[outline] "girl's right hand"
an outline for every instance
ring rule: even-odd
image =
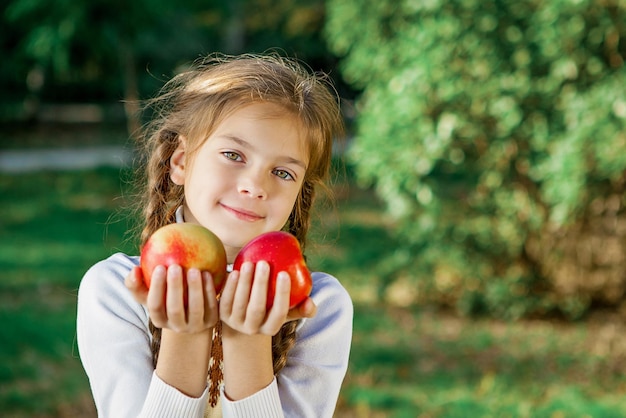
[[[267,299],[270,276],[270,265],[265,261],[259,261],[256,265],[250,262],[243,263],[239,271],[235,270],[229,274],[220,301],[220,317],[225,325],[235,331],[248,335],[259,334],[269,336],[276,335],[285,322],[303,318],[312,318],[316,313],[317,308],[312,299],[307,298],[301,304],[290,310],[289,305],[291,282],[289,274],[283,271],[278,273],[272,308],[267,310]]]
[[[197,269],[188,269],[186,277],[187,285],[185,289],[183,269],[177,265],[173,265],[168,268],[159,265],[155,268],[152,275],[150,288],[148,289],[143,281],[141,269],[135,266],[126,278],[125,283],[136,301],[146,306],[151,320],[156,327],[170,329],[176,332],[191,333],[197,333],[214,327],[218,320],[218,302],[211,274],[205,271],[201,272]]]

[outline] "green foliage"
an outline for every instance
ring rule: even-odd
[[[117,0],[9,0],[0,5],[0,22],[4,28],[0,35],[0,49],[3,53],[4,65],[0,67],[0,88],[3,92],[0,102],[0,120],[14,120],[35,113],[38,102],[114,102],[124,99],[135,100],[139,97],[151,97],[173,73],[200,56],[215,52],[237,53],[279,48],[312,64],[315,68],[330,71],[334,63],[320,34],[324,15],[324,1],[289,1],[240,0],[227,2],[212,0],[187,0],[174,2],[161,0],[140,0],[128,2]]]
[[[568,231],[589,223],[591,203],[625,191],[626,146],[626,26],[623,19],[626,3],[618,0],[602,4],[592,0],[529,1],[514,2],[462,0],[444,1],[385,0],[373,3],[362,0],[329,0],[326,34],[332,49],[343,58],[342,69],[345,80],[364,90],[358,104],[357,134],[350,153],[361,185],[373,185],[398,221],[398,231],[413,256],[395,269],[412,272],[423,299],[449,302],[465,313],[483,312],[510,318],[557,309],[569,316],[580,316],[594,298],[608,302],[578,282],[564,291],[555,271],[565,267],[549,264],[565,243],[546,243],[546,236],[568,235]],[[624,218],[624,198],[613,213],[616,222]],[[622,274],[618,288],[626,290],[626,280]],[[563,263],[572,263],[572,258],[563,257]],[[531,242],[540,242],[529,250]]]

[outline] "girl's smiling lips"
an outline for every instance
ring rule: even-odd
[[[260,215],[255,212],[240,208],[231,207],[220,202],[220,206],[224,208],[228,212],[236,217],[241,220],[252,222],[260,220],[264,218],[264,217]]]

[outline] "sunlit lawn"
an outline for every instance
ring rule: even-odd
[[[355,330],[350,367],[341,396],[336,417],[626,417],[626,364],[626,328],[617,319],[606,316],[583,323],[572,324],[536,320],[510,324],[486,319],[468,320],[427,307],[407,308],[384,303],[384,298],[377,294],[375,263],[398,248],[381,209],[371,193],[344,186],[339,188],[337,210],[325,211],[318,221],[325,228],[317,228],[310,249],[310,264],[333,273],[343,281],[355,298]],[[46,417],[95,416],[86,379],[79,361],[74,340],[76,292],[81,275],[91,264],[118,250],[133,251],[124,234],[127,224],[114,215],[124,202],[120,197],[124,189],[118,169],[101,169],[84,172],[22,174],[18,176],[0,175],[0,323],[0,417]]]

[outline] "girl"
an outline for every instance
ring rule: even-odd
[[[138,258],[118,253],[92,267],[82,280],[78,294],[77,334],[80,356],[89,378],[99,417],[331,417],[347,367],[352,331],[352,304],[348,294],[335,278],[324,273],[313,273],[313,290],[309,298],[294,309],[288,310],[290,282],[287,272],[279,273],[274,306],[265,312],[269,268],[266,262],[248,263],[230,273],[218,302],[210,273],[191,269],[186,273],[187,289],[183,288],[183,273],[180,266],[156,267],[149,290],[143,285]],[[327,87],[325,78],[311,74],[293,61],[273,55],[246,56],[212,58],[167,83],[161,96],[153,101],[156,118],[145,134],[147,156],[142,243],[158,228],[171,222],[190,222],[206,226],[223,241],[229,264],[248,241],[262,233],[282,229],[295,234],[304,249],[316,187],[323,184],[329,170],[333,137],[342,134],[343,125],[336,98]]]

